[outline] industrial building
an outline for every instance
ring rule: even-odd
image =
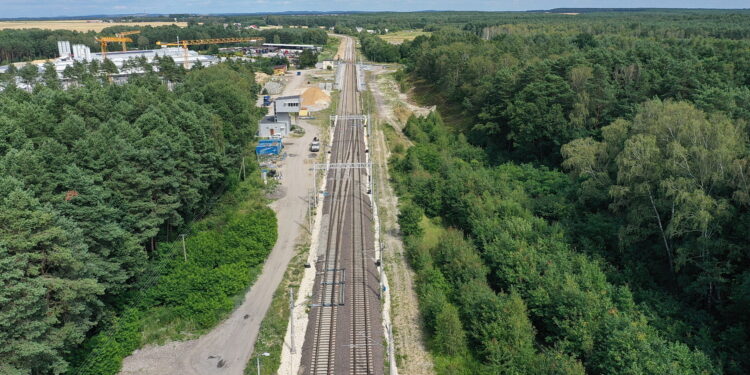
[[[274,49],[285,50],[290,50],[301,51],[306,49],[310,49],[316,52],[321,52],[323,47],[317,47],[313,45],[295,44],[290,44],[268,43],[263,43],[263,47]]]
[[[284,96],[275,98],[273,103],[274,113],[278,114],[281,113],[295,113],[299,112],[301,103],[301,98],[298,94],[294,96]]]
[[[264,138],[279,137],[287,137],[293,124],[291,114],[300,113],[301,99],[299,95],[293,96],[284,96],[275,98],[272,105],[273,111],[273,115],[266,116],[259,123],[258,137]]]
[[[316,63],[315,67],[318,69],[328,69],[332,70],[336,68],[338,62],[333,60],[324,60],[321,62]]]
[[[259,46],[238,47],[233,50],[236,51],[242,50],[248,55],[262,57],[272,57],[276,56],[293,57],[297,56],[305,50],[312,50],[317,53],[322,52],[322,47],[312,45],[294,44],[265,43]]]
[[[157,57],[169,56],[174,60],[176,64],[182,65],[188,68],[192,67],[195,63],[199,62],[204,66],[214,65],[220,61],[218,57],[207,55],[200,55],[197,51],[188,50],[186,54],[184,49],[179,47],[162,47],[164,48],[149,50],[137,50],[121,52],[115,51],[106,52],[106,59],[111,60],[120,70],[123,75],[142,73],[134,68],[122,69],[124,63],[129,60],[144,57],[150,64]],[[58,47],[59,57],[49,62],[53,63],[58,74],[61,78],[63,72],[68,66],[72,66],[76,61],[81,62],[90,62],[95,60],[100,62],[104,62],[104,54],[100,53],[92,53],[88,46],[80,44],[71,45],[69,41],[58,41]],[[0,66],[0,73],[5,73],[9,66]],[[34,63],[41,68],[46,61]],[[185,60],[187,54],[187,64]]]
[[[278,65],[273,67],[273,75],[275,76],[279,76],[284,75],[287,71],[287,65]]]
[[[258,137],[265,138],[280,137],[284,137],[288,136],[291,129],[291,116],[287,113],[278,113],[278,114],[266,116],[260,121],[258,129]]]

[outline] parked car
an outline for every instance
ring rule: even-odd
[[[312,141],[309,148],[311,152],[316,152],[320,151],[320,142],[316,140]]]

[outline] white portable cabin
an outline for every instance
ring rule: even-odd
[[[278,113],[280,114],[263,117],[259,124],[258,137],[262,138],[285,137],[289,134],[291,126],[291,120],[289,115],[285,113]]]
[[[298,113],[300,109],[301,103],[301,98],[298,94],[294,96],[284,96],[274,99],[274,112],[278,114],[285,113]]]

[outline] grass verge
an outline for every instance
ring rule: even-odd
[[[244,373],[248,375],[257,375],[256,358],[260,357],[261,365],[260,374],[265,375],[275,374],[278,370],[281,360],[281,351],[288,325],[290,312],[289,307],[289,289],[291,288],[297,291],[304,273],[304,264],[307,257],[309,246],[309,235],[305,235],[303,241],[297,245],[294,256],[288,266],[283,279],[274,294],[271,305],[262,322],[250,361],[246,366]],[[267,357],[261,355],[263,353],[270,353]],[[303,308],[301,305],[295,308]]]
[[[409,80],[413,89],[410,96],[421,106],[429,106],[436,105],[436,109],[443,119],[445,124],[450,124],[450,127],[458,131],[463,132],[469,131],[473,125],[469,116],[466,115],[461,105],[446,99],[437,87],[431,83],[421,80],[416,80],[411,77],[407,80]]]
[[[374,97],[371,91],[368,89],[360,93],[362,108],[364,114],[370,114],[373,118],[377,117],[377,108]],[[366,81],[371,81],[373,75],[369,72],[365,72],[366,76]]]
[[[320,62],[326,60],[332,60],[337,53],[340,43],[340,38],[334,37],[329,36],[326,44],[323,48],[322,52],[318,56],[318,61]]]

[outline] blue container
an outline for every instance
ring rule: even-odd
[[[258,141],[259,146],[260,145],[278,145],[279,147],[283,147],[282,141],[278,139],[262,139]]]
[[[259,141],[256,147],[256,154],[261,155],[280,155],[283,148],[283,144],[280,140],[270,139],[265,139]]]
[[[300,76],[298,75],[301,75],[301,73],[302,72],[298,71],[297,70],[296,75]]]

